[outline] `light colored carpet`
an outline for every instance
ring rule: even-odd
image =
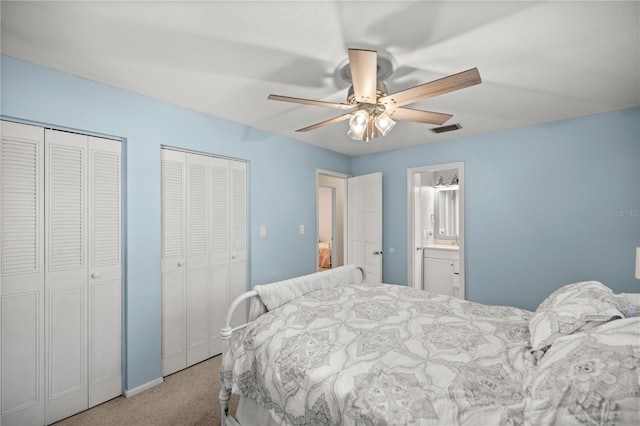
[[[56,426],[161,426],[220,425],[220,409],[218,398],[220,387],[220,370],[221,356],[217,356],[164,378],[163,383],[130,398],[119,397],[56,423]],[[237,397],[233,395],[230,406],[230,412],[234,413],[237,405]]]

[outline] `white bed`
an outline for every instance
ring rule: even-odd
[[[380,425],[393,424],[640,424],[640,317],[636,317],[638,308],[629,300],[640,295],[617,295],[599,282],[572,283],[555,291],[533,312],[511,307],[484,305],[401,286],[358,282],[356,268],[351,265],[253,289],[231,306],[229,313],[244,299],[259,296],[268,312],[236,330],[229,349],[224,355],[221,372],[222,384],[220,397],[223,425],[316,424]],[[235,418],[227,414],[230,392],[242,395]],[[227,323],[221,334],[225,340],[233,334]]]

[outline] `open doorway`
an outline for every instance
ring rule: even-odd
[[[335,185],[325,186],[321,183],[318,188],[318,270],[332,269],[332,261],[337,260],[332,251],[334,244],[334,237],[337,233],[337,222],[336,218],[337,214],[335,206],[336,204],[336,195],[337,189]]]
[[[317,255],[317,271],[325,270],[344,265],[345,258],[346,200],[346,183],[349,175],[325,170],[317,170],[317,240],[318,244]]]
[[[464,215],[464,164],[460,162],[412,168],[407,170],[408,207],[407,230],[408,253],[407,260],[409,286],[439,293],[465,298]]]

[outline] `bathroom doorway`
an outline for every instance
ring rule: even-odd
[[[451,267],[451,285],[456,288],[451,293],[464,299],[465,290],[464,223],[464,163],[458,162],[411,168],[407,170],[408,215],[407,220],[407,268],[408,286],[418,288],[425,288],[425,255],[428,262],[432,253],[444,252],[448,256],[453,254],[455,261],[450,261]]]

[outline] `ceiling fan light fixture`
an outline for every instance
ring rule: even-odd
[[[360,131],[354,131],[354,129],[350,127],[347,133],[349,137],[350,137],[355,140],[363,140],[364,133],[364,129],[363,129]]]
[[[346,133],[353,139],[358,140],[362,140],[366,129],[369,123],[370,118],[368,112],[364,110],[357,110],[349,120],[349,131]]]
[[[347,95],[347,103],[330,102],[270,94],[268,99],[295,103],[299,104],[320,106],[348,111],[339,116],[296,130],[298,132],[305,132],[349,119],[349,129],[347,133],[352,139],[369,141],[380,135],[387,135],[396,124],[391,115],[396,119],[422,123],[441,125],[448,121],[453,115],[409,108],[404,106],[425,99],[466,88],[481,83],[481,79],[478,69],[474,68],[389,94],[384,80],[395,68],[393,61],[387,61],[375,50],[348,48],[348,61],[339,65],[339,73],[343,81],[351,83]],[[435,133],[460,129],[459,124],[431,129]]]
[[[378,136],[378,131],[376,126],[375,125],[375,119],[370,119],[367,124],[366,129],[364,133],[363,139],[366,143]]]
[[[382,113],[375,118],[375,125],[379,132],[385,137],[397,123],[389,117],[386,113]]]

